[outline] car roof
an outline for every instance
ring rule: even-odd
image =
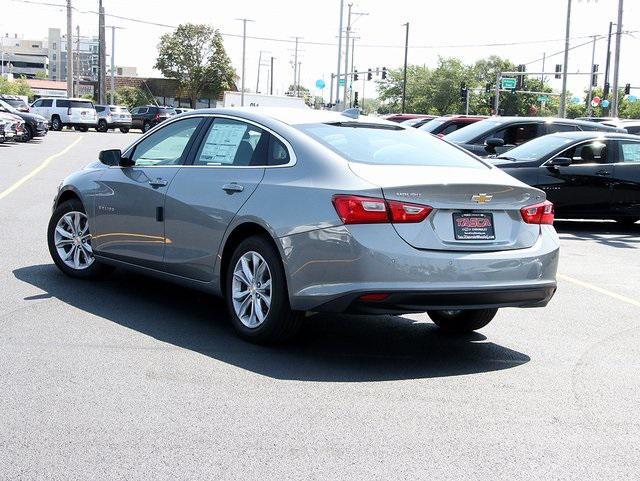
[[[508,123],[523,122],[553,123],[563,123],[575,125],[582,125],[586,127],[595,127],[602,128],[603,124],[596,122],[574,119],[551,117],[519,117],[515,116],[511,117],[499,117],[491,117],[483,120],[489,120],[504,124]],[[605,125],[603,126],[611,129],[615,129],[615,127]]]
[[[48,99],[55,100],[65,100],[84,101],[93,102],[92,100],[84,98],[66,97],[48,97],[44,96],[37,99],[40,100],[50,100]]]
[[[400,124],[377,117],[367,116],[361,116],[354,118],[344,115],[340,112],[302,108],[270,107],[233,107],[229,108],[200,109],[189,112],[190,115],[214,114],[225,115],[239,115],[251,120],[259,121],[262,119],[276,120],[289,125],[296,125],[318,123],[347,122],[355,122],[371,124],[393,125],[399,128]]]
[[[612,138],[619,139],[627,139],[640,140],[639,136],[635,135],[618,132],[590,131],[575,131],[571,132],[560,132],[549,134],[549,136],[560,137],[575,140],[587,140],[593,138],[601,138],[608,139]]]

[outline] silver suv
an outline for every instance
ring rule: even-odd
[[[66,126],[73,127],[77,130],[85,132],[91,127],[96,127],[98,122],[97,115],[92,101],[80,98],[40,98],[31,105],[31,112],[38,114],[42,116],[49,121],[52,130],[61,130]]]
[[[122,133],[127,133],[131,127],[132,123],[132,119],[131,114],[126,106],[108,105],[96,105],[95,108],[98,119],[98,124],[96,127],[96,131],[101,132],[105,132],[110,129],[118,128]]]

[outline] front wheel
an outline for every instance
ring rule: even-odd
[[[111,271],[112,267],[99,263],[94,257],[91,242],[91,234],[88,219],[83,206],[79,200],[74,199],[65,202],[58,206],[52,215],[48,227],[47,237],[50,254],[56,266],[66,274],[72,277],[88,279],[101,277]]]
[[[459,334],[466,333],[477,330],[487,325],[496,315],[498,309],[472,309],[470,310],[452,310],[430,311],[427,312],[432,321],[444,332],[455,334]]]
[[[121,133],[124,133],[125,134],[129,132],[129,128],[120,128],[119,131],[120,129]]]
[[[61,131],[63,126],[63,125],[59,117],[58,116],[54,116],[51,121],[51,126],[52,130],[57,131]]]
[[[228,265],[225,294],[229,313],[236,332],[247,341],[261,344],[283,342],[293,337],[299,329],[304,315],[302,312],[292,311],[290,307],[284,270],[280,257],[275,247],[265,237],[256,236],[243,240],[235,250]]]
[[[108,127],[107,124],[105,120],[101,119],[98,124],[96,128],[97,133],[98,132],[102,132],[103,133],[108,131]]]
[[[149,130],[151,129],[151,124],[147,121],[145,121],[143,125],[143,126],[142,130],[144,134],[145,133]]]

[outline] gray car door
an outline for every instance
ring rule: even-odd
[[[197,117],[170,123],[142,140],[129,151],[125,152],[126,156],[134,161],[134,165],[130,167],[109,167],[100,179],[100,191],[95,198],[95,215],[92,242],[95,251],[99,254],[154,268],[162,268],[165,244],[164,219],[164,203],[167,190],[185,158],[192,138],[203,118]]]
[[[166,202],[166,235],[169,241],[165,253],[165,269],[171,273],[207,282],[214,280],[214,271],[218,250],[229,224],[260,183],[273,155],[270,146],[273,136],[263,128],[247,121],[217,116],[207,128],[198,148],[194,147],[191,163],[179,170],[168,191]],[[287,163],[286,159],[279,156],[279,163]]]

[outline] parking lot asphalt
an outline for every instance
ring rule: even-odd
[[[640,465],[640,273],[640,224],[624,229],[611,222],[558,221],[562,247],[558,293],[546,309],[503,309],[489,326],[460,340],[439,334],[426,315],[354,317],[322,314],[309,318],[297,342],[273,349],[247,344],[234,336],[220,301],[201,293],[120,271],[102,282],[84,282],[66,277],[54,267],[46,247],[46,228],[56,187],[63,177],[96,159],[99,149],[124,147],[139,134],[64,131],[32,143],[0,146],[0,479],[433,479],[635,479]]]

